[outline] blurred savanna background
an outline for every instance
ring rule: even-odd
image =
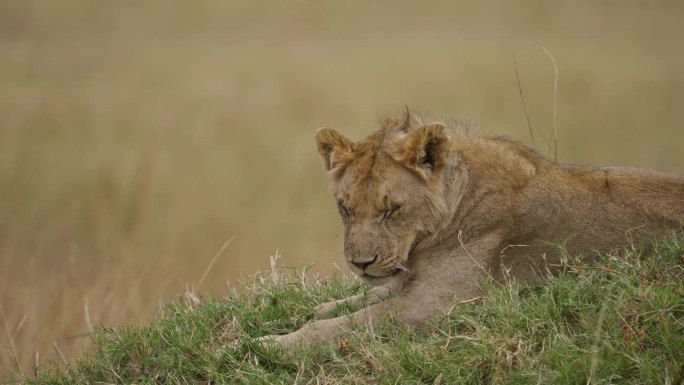
[[[313,140],[316,128],[331,125],[356,140],[375,129],[380,115],[401,110],[405,104],[434,117],[471,120],[487,132],[509,135],[532,145],[514,72],[514,53],[534,133],[535,148],[547,152],[545,141],[554,125],[554,68],[544,46],[555,58],[558,69],[558,160],[567,163],[633,166],[684,174],[684,44],[684,2],[646,2],[604,1],[550,2],[354,1],[336,2],[294,1],[59,1],[8,0],[0,2],[0,324],[0,367],[5,377],[51,361],[60,362],[57,347],[68,360],[87,348],[90,326],[140,324],[152,317],[160,303],[195,285],[223,243],[235,236],[210,270],[199,291],[206,295],[222,295],[241,277],[269,267],[269,256],[281,253],[280,265],[297,266],[313,263],[313,270],[330,275],[342,261],[341,226]]]

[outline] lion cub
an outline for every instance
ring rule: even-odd
[[[548,160],[533,150],[509,139],[479,135],[464,125],[422,120],[408,111],[402,116],[385,118],[380,130],[355,144],[331,128],[322,128],[316,135],[317,148],[329,173],[331,191],[345,227],[344,252],[349,269],[372,288],[367,296],[360,295],[318,306],[318,314],[327,314],[343,301],[363,302],[366,307],[348,316],[312,321],[297,331],[286,335],[263,337],[286,346],[334,339],[355,323],[364,323],[385,313],[392,313],[405,322],[419,326],[459,302],[478,295],[478,282],[486,273],[501,281],[505,271],[518,278],[527,279],[539,276],[560,259],[559,249],[553,244],[563,244],[568,255],[589,254],[624,246],[628,241],[645,246],[668,231],[684,229],[684,177],[633,168],[604,168],[563,165]]]

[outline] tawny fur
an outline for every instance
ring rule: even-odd
[[[424,120],[407,111],[402,115],[383,118],[381,129],[356,144],[329,128],[319,130],[316,139],[318,149],[330,174],[331,191],[338,203],[345,228],[345,256],[351,270],[372,287],[368,296],[359,295],[321,305],[317,310],[323,316],[345,301],[363,302],[367,307],[349,316],[313,321],[294,333],[263,338],[287,346],[333,340],[355,323],[363,323],[390,313],[407,323],[422,327],[433,317],[458,302],[479,295],[478,282],[486,273],[501,281],[508,274],[521,279],[531,279],[545,275],[563,256],[592,255],[627,246],[646,247],[669,232],[682,230],[684,221],[684,177],[640,169],[583,167],[557,164],[517,142],[504,138],[480,135],[464,125]]]

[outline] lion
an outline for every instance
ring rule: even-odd
[[[417,328],[424,328],[432,318],[457,304],[480,295],[480,280],[488,275],[501,282],[510,277],[526,281],[545,277],[566,256],[593,255],[629,245],[650,246],[653,240],[684,228],[684,177],[659,172],[633,168],[573,166],[556,163],[514,140],[481,134],[464,123],[448,123],[427,119],[407,109],[405,113],[384,118],[380,129],[356,144],[331,128],[321,128],[316,135],[316,145],[330,177],[330,191],[335,199],[344,227],[344,256],[349,268],[362,281],[371,287],[368,293],[323,304],[315,308],[320,317],[327,317],[341,303],[362,304],[362,309],[346,316],[312,321],[290,334],[261,338],[288,347],[336,340],[354,325],[362,325],[389,314]]]

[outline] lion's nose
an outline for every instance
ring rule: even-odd
[[[376,261],[377,257],[377,255],[374,255],[371,261],[352,261],[351,263],[362,270],[364,270],[369,266]]]

